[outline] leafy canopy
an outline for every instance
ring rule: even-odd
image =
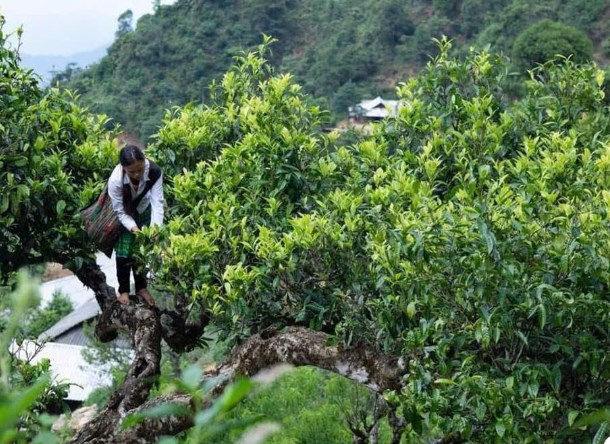
[[[610,203],[608,111],[603,90],[604,74],[595,66],[550,62],[532,71],[525,99],[511,104],[502,93],[507,71],[503,58],[483,52],[471,52],[463,62],[449,57],[450,42],[438,41],[440,53],[419,77],[397,87],[402,104],[398,117],[375,127],[374,132],[351,146],[337,145],[337,135],[318,133],[319,111],[307,105],[300,89],[287,75],[275,75],[264,60],[265,47],[242,57],[218,86],[215,104],[178,110],[167,118],[152,151],[177,173],[173,181],[174,214],[153,248],[141,251],[152,264],[160,286],[209,307],[216,325],[226,337],[244,337],[270,326],[303,325],[329,332],[346,347],[365,340],[406,359],[409,369],[402,392],[386,393],[387,400],[400,406],[410,436],[457,436],[477,442],[548,442],[592,437],[598,427],[585,417],[608,404],[609,269],[608,207]]]
[[[559,55],[566,57],[572,57],[576,63],[583,63],[592,59],[593,49],[592,43],[585,33],[573,27],[548,20],[544,20],[529,27],[520,34],[515,40],[512,53],[516,63],[523,68],[528,69],[552,59]]]
[[[8,37],[0,27],[0,148],[0,276],[5,278],[19,267],[40,262],[62,262],[92,254],[92,247],[83,234],[78,217],[78,210],[91,200],[102,184],[117,159],[117,148],[105,126],[108,120],[106,116],[94,116],[76,104],[76,98],[72,93],[55,89],[41,90],[38,77],[31,71],[20,67],[18,53],[5,42]],[[0,15],[0,25],[4,21]]]

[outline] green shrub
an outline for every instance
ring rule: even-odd
[[[0,292],[1,299],[10,301],[8,307],[10,314],[5,323],[5,328],[0,331],[0,444],[34,442],[57,443],[57,438],[49,432],[53,419],[49,414],[57,414],[68,408],[64,401],[68,391],[68,384],[58,383],[52,379],[48,360],[42,360],[34,365],[31,361],[33,357],[31,347],[27,347],[28,352],[24,354],[18,353],[22,343],[15,341],[16,334],[28,311],[38,303],[37,282],[24,273],[20,273],[17,278],[17,289],[11,294]]]
[[[346,417],[356,405],[365,405],[369,415],[372,415],[374,402],[370,393],[365,389],[342,377],[315,369],[303,367],[294,370],[279,378],[263,392],[255,394],[236,407],[229,417],[234,421],[247,418],[258,418],[262,421],[272,421],[282,426],[281,430],[267,441],[268,444],[289,444],[296,443],[307,444],[332,443],[340,444],[351,442],[352,436],[347,426]],[[223,437],[218,443],[231,443],[246,430],[239,427]],[[389,443],[387,422],[381,425],[380,444]]]
[[[538,64],[542,64],[558,56],[569,57],[576,63],[582,63],[591,60],[593,49],[592,42],[582,31],[570,26],[548,20],[545,20],[529,27],[516,38],[513,47],[512,54],[516,64],[523,69],[530,69]]]

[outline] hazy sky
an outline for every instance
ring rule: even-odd
[[[109,44],[113,41],[118,17],[129,8],[134,12],[134,27],[139,16],[152,12],[153,0],[0,0],[0,14],[5,15],[6,23],[3,30],[5,34],[16,29],[19,25],[23,25],[24,31],[20,52],[35,55],[71,55],[75,53],[93,50]],[[171,4],[176,0],[163,0],[161,4]]]

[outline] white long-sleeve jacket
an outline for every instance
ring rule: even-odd
[[[123,186],[128,185],[134,199],[142,193],[149,179],[150,163],[146,158],[143,178],[140,182],[137,191],[130,186],[130,181],[128,176],[124,174],[122,165],[117,165],[111,174],[108,184],[108,193],[111,199],[113,207],[122,225],[129,231],[137,225],[133,217],[126,213],[123,202]],[[144,212],[150,204],[151,206],[151,226],[156,225],[160,226],[163,224],[164,212],[163,176],[162,174],[152,187],[140,201],[136,210],[140,214]]]

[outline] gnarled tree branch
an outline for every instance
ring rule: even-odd
[[[290,327],[280,331],[267,331],[251,337],[235,348],[226,361],[220,366],[204,375],[204,379],[215,380],[216,384],[209,393],[211,399],[221,393],[225,386],[238,375],[252,376],[264,369],[280,363],[285,363],[300,366],[308,365],[334,372],[362,384],[377,393],[400,388],[405,370],[402,360],[392,356],[386,355],[367,345],[346,349],[333,345],[328,345],[329,335],[301,327]],[[124,415],[144,410],[161,403],[176,403],[191,408],[191,400],[187,395],[178,394],[147,402],[126,412],[120,413],[111,402],[100,415],[105,420],[97,419],[88,424],[72,442],[76,443],[93,442],[100,444],[114,442],[137,443],[152,442],[160,435],[176,434],[192,427],[192,416],[174,417],[158,419],[150,419],[124,431],[119,424]]]
[[[161,328],[157,310],[144,304],[134,304],[124,305],[116,300],[107,306],[100,317],[96,326],[96,336],[105,339],[115,337],[118,329],[125,329],[132,338],[135,355],[130,367],[123,386],[115,392],[101,413],[73,439],[73,443],[96,442],[116,442],[114,435],[121,420],[131,411],[142,405],[146,400],[151,388],[160,373],[161,347]]]
[[[72,270],[80,281],[94,292],[97,301],[103,312],[107,306],[116,300],[116,293],[113,287],[109,286],[106,281],[106,277],[97,263],[91,260],[86,260],[80,268]]]
[[[263,369],[279,363],[287,363],[297,366],[310,365],[336,373],[361,384],[377,393],[401,388],[402,376],[405,372],[405,365],[403,360],[394,356],[386,355],[371,346],[364,344],[351,348],[345,348],[335,345],[328,345],[330,335],[302,327],[289,327],[281,331],[267,330],[250,338],[233,350],[229,358],[218,371],[220,373],[231,372],[242,375],[251,376]]]

